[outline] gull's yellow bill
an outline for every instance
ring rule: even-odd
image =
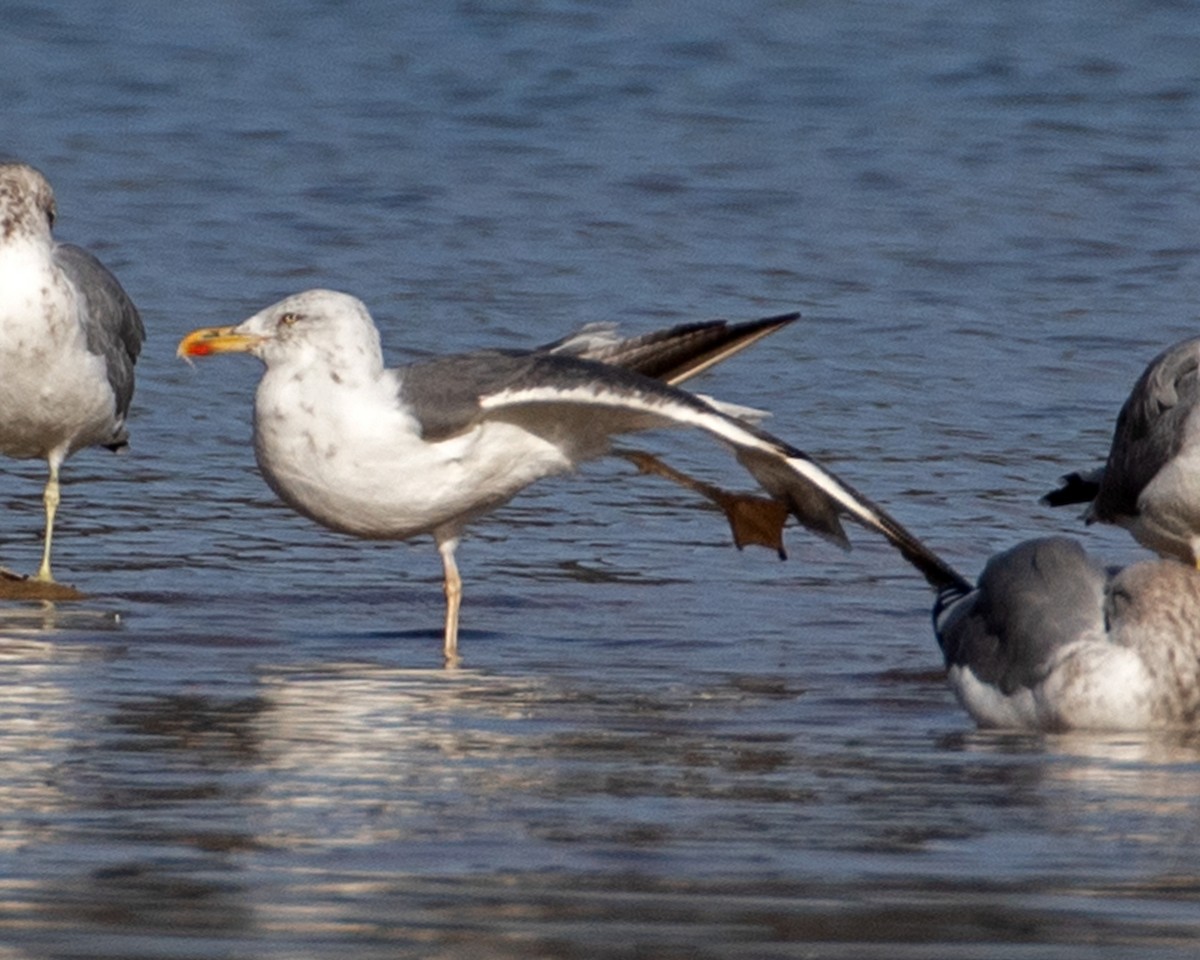
[[[188,333],[180,342],[177,349],[177,356],[183,358],[198,357],[221,353],[240,352],[247,352],[262,341],[261,337],[236,332],[235,326],[201,328]]]

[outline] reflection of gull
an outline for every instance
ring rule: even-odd
[[[1179,850],[1193,851],[1200,828],[1200,741],[1192,728],[1172,731],[1067,732],[1043,740],[990,731],[970,734],[963,740],[969,753],[991,756],[996,764],[993,783],[1012,787],[1013,793],[1000,801],[1028,806],[1032,800],[1045,816],[1043,828],[1059,834],[1093,839],[1137,836],[1140,842],[1181,845]]]
[[[333,662],[300,669],[271,672],[260,677],[263,709],[258,719],[260,739],[273,746],[269,761],[272,771],[307,771],[322,779],[356,781],[369,764],[383,764],[390,768],[410,767],[412,756],[437,753],[446,758],[464,759],[471,750],[511,747],[515,739],[501,727],[504,720],[518,721],[543,694],[540,681],[492,676],[466,671],[456,672],[452,683],[443,670],[397,670],[352,663]],[[397,754],[396,745],[405,741],[407,760]],[[444,724],[446,716],[456,717],[455,724]]]
[[[113,612],[59,604],[48,599],[36,604],[25,604],[0,607],[0,642],[28,636],[34,636],[53,630],[77,629],[93,632],[120,628],[121,622],[120,615]]]
[[[407,866],[418,873],[427,865],[443,870],[456,847],[474,856],[479,838],[463,839],[477,830],[491,830],[519,798],[547,796],[555,790],[556,764],[546,754],[559,739],[531,733],[525,720],[532,712],[561,709],[568,692],[533,679],[460,671],[450,676],[443,670],[394,670],[361,664],[332,662],[264,673],[259,677],[251,742],[259,745],[257,787],[244,803],[258,844],[273,850],[305,850],[317,839],[324,849],[371,852],[402,837],[414,841],[405,857]],[[449,803],[457,812],[447,818]]]
[[[1051,506],[1087,502],[1086,521],[1110,523],[1127,528],[1140,543],[1159,554],[1176,557],[1194,565],[1200,562],[1200,423],[1195,416],[1200,408],[1200,337],[1178,343],[1155,358],[1138,379],[1119,414],[1107,462],[1103,468],[1089,473],[1073,473],[1064,478],[1064,485],[1043,498]]]
[[[383,366],[378,332],[362,302],[345,294],[316,290],[289,297],[237,326],[193,331],[179,345],[183,357],[238,350],[255,354],[266,366],[255,402],[255,448],[260,470],[275,492],[297,511],[335,530],[367,538],[399,540],[431,532],[443,559],[447,608],[443,646],[448,661],[455,658],[461,584],[453,554],[467,523],[499,506],[537,479],[569,471],[582,461],[604,454],[613,434],[671,426],[693,426],[724,442],[773,499],[738,497],[698,484],[726,509],[738,541],[779,545],[778,532],[789,512],[814,531],[845,544],[840,514],[882,531],[922,563],[930,556],[892,519],[799,451],[753,426],[745,412],[670,386],[737,350],[792,317],[729,329],[725,346],[688,348],[685,328],[623,342],[583,334],[533,351],[488,351],[441,358],[390,371]],[[649,363],[661,351],[670,351],[668,363]],[[640,346],[655,346],[645,357]]]
[[[53,841],[58,817],[79,809],[77,799],[70,797],[73,766],[71,760],[72,749],[77,749],[84,730],[94,737],[94,727],[83,721],[89,712],[82,706],[78,680],[81,674],[96,671],[92,650],[56,636],[51,642],[28,636],[12,636],[6,626],[0,634],[0,668],[6,681],[0,717],[0,804],[5,813],[5,829],[0,831],[0,854],[13,856]]]
[[[25,164],[0,164],[0,411],[0,452],[15,458],[45,458],[50,470],[44,493],[46,520],[43,555],[36,579],[52,582],[50,558],[54,520],[59,498],[59,468],[67,456],[85,446],[96,445],[117,449],[127,444],[125,421],[134,388],[133,368],[145,333],[136,309],[114,277],[88,252],[76,246],[55,244],[50,232],[56,209],[51,187],[42,175]]]
[[[1072,792],[1069,816],[1076,817],[1090,808],[1102,817],[1109,829],[1128,830],[1131,822],[1125,817],[1152,815],[1155,819],[1147,822],[1136,831],[1143,836],[1147,830],[1161,831],[1161,841],[1197,832],[1197,802],[1200,794],[1200,745],[1191,731],[1172,733],[1157,731],[1139,736],[1126,732],[1110,734],[1067,734],[1054,739],[1054,752],[1075,762],[1046,764],[1042,768],[1047,781],[1071,786]],[[1112,825],[1115,816],[1120,826]]]

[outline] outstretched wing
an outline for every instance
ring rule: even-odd
[[[771,497],[780,502],[807,528],[841,545],[849,545],[840,518],[846,516],[884,536],[936,586],[967,583],[885,511],[796,448],[692,394],[622,368],[552,353],[517,355],[493,352],[432,360],[399,370],[402,398],[421,423],[425,439],[447,438],[487,418],[510,421],[567,449],[576,460],[602,454],[613,435],[654,428],[684,426],[702,430],[729,445],[739,461]]]

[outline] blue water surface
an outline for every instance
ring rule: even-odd
[[[722,519],[687,494],[612,462],[535,488],[474,528],[462,546],[464,669],[440,669],[441,569],[431,543],[366,544],[320,530],[277,503],[256,472],[248,437],[255,362],[223,357],[190,368],[173,357],[177,339],[194,326],[236,322],[285,294],[320,285],[354,292],[373,309],[391,361],[483,346],[530,347],[597,320],[637,331],[710,316],[749,319],[799,308],[803,320],[703,379],[698,389],[773,412],[770,429],[839,471],[972,576],[990,553],[1035,534],[1071,532],[1113,564],[1143,555],[1123,532],[1089,528],[1036,502],[1064,471],[1100,462],[1121,400],[1150,356],[1195,330],[1200,290],[1200,8],[1196,3],[1111,0],[953,4],[933,0],[359,3],[286,0],[173,4],[114,0],[85,4],[5,3],[0,44],[0,152],[41,167],[58,192],[58,236],[96,250],[139,304],[151,335],[141,362],[129,454],[84,451],[66,465],[56,571],[92,596],[78,605],[0,608],[0,958],[435,957],[1193,957],[1200,930],[1200,750],[1192,738],[1023,736],[977,732],[944,687],[924,583],[883,543],[856,529],[850,554],[793,529],[789,561],[731,547]],[[40,550],[42,465],[5,461],[0,474],[3,562],[32,570]],[[661,435],[646,444],[706,478],[743,486],[736,464],[704,439]]]

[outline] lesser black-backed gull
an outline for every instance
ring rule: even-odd
[[[91,253],[77,246],[56,243],[50,234],[56,211],[53,191],[42,173],[23,163],[0,164],[0,452],[17,459],[45,458],[50,474],[44,489],[45,527],[42,559],[35,579],[52,584],[51,552],[56,510],[60,501],[59,471],[64,459],[81,448],[99,445],[115,450],[127,445],[126,419],[134,389],[134,368],[145,334],[137,310],[116,279]]]
[[[788,512],[818,534],[845,546],[841,515],[886,533],[918,565],[933,564],[932,581],[947,574],[935,559],[882,510],[797,449],[759,429],[745,412],[672,386],[790,320],[790,316],[732,328],[722,324],[686,327],[622,341],[587,331],[531,351],[488,350],[418,362],[394,370],[384,367],[378,331],[364,304],[349,294],[313,289],[284,299],[236,326],[196,330],[182,340],[178,352],[187,358],[227,352],[250,352],[266,365],[255,399],[254,445],[260,470],[271,488],[296,511],[330,528],[366,539],[403,539],[431,533],[443,560],[446,607],[443,650],[448,663],[456,660],[461,583],[454,552],[465,527],[538,479],[571,471],[578,463],[607,453],[612,435],[663,427],[695,427],[723,442],[770,496],[722,501],[738,542],[759,542],[778,547],[776,534],[758,528],[782,523]]]

